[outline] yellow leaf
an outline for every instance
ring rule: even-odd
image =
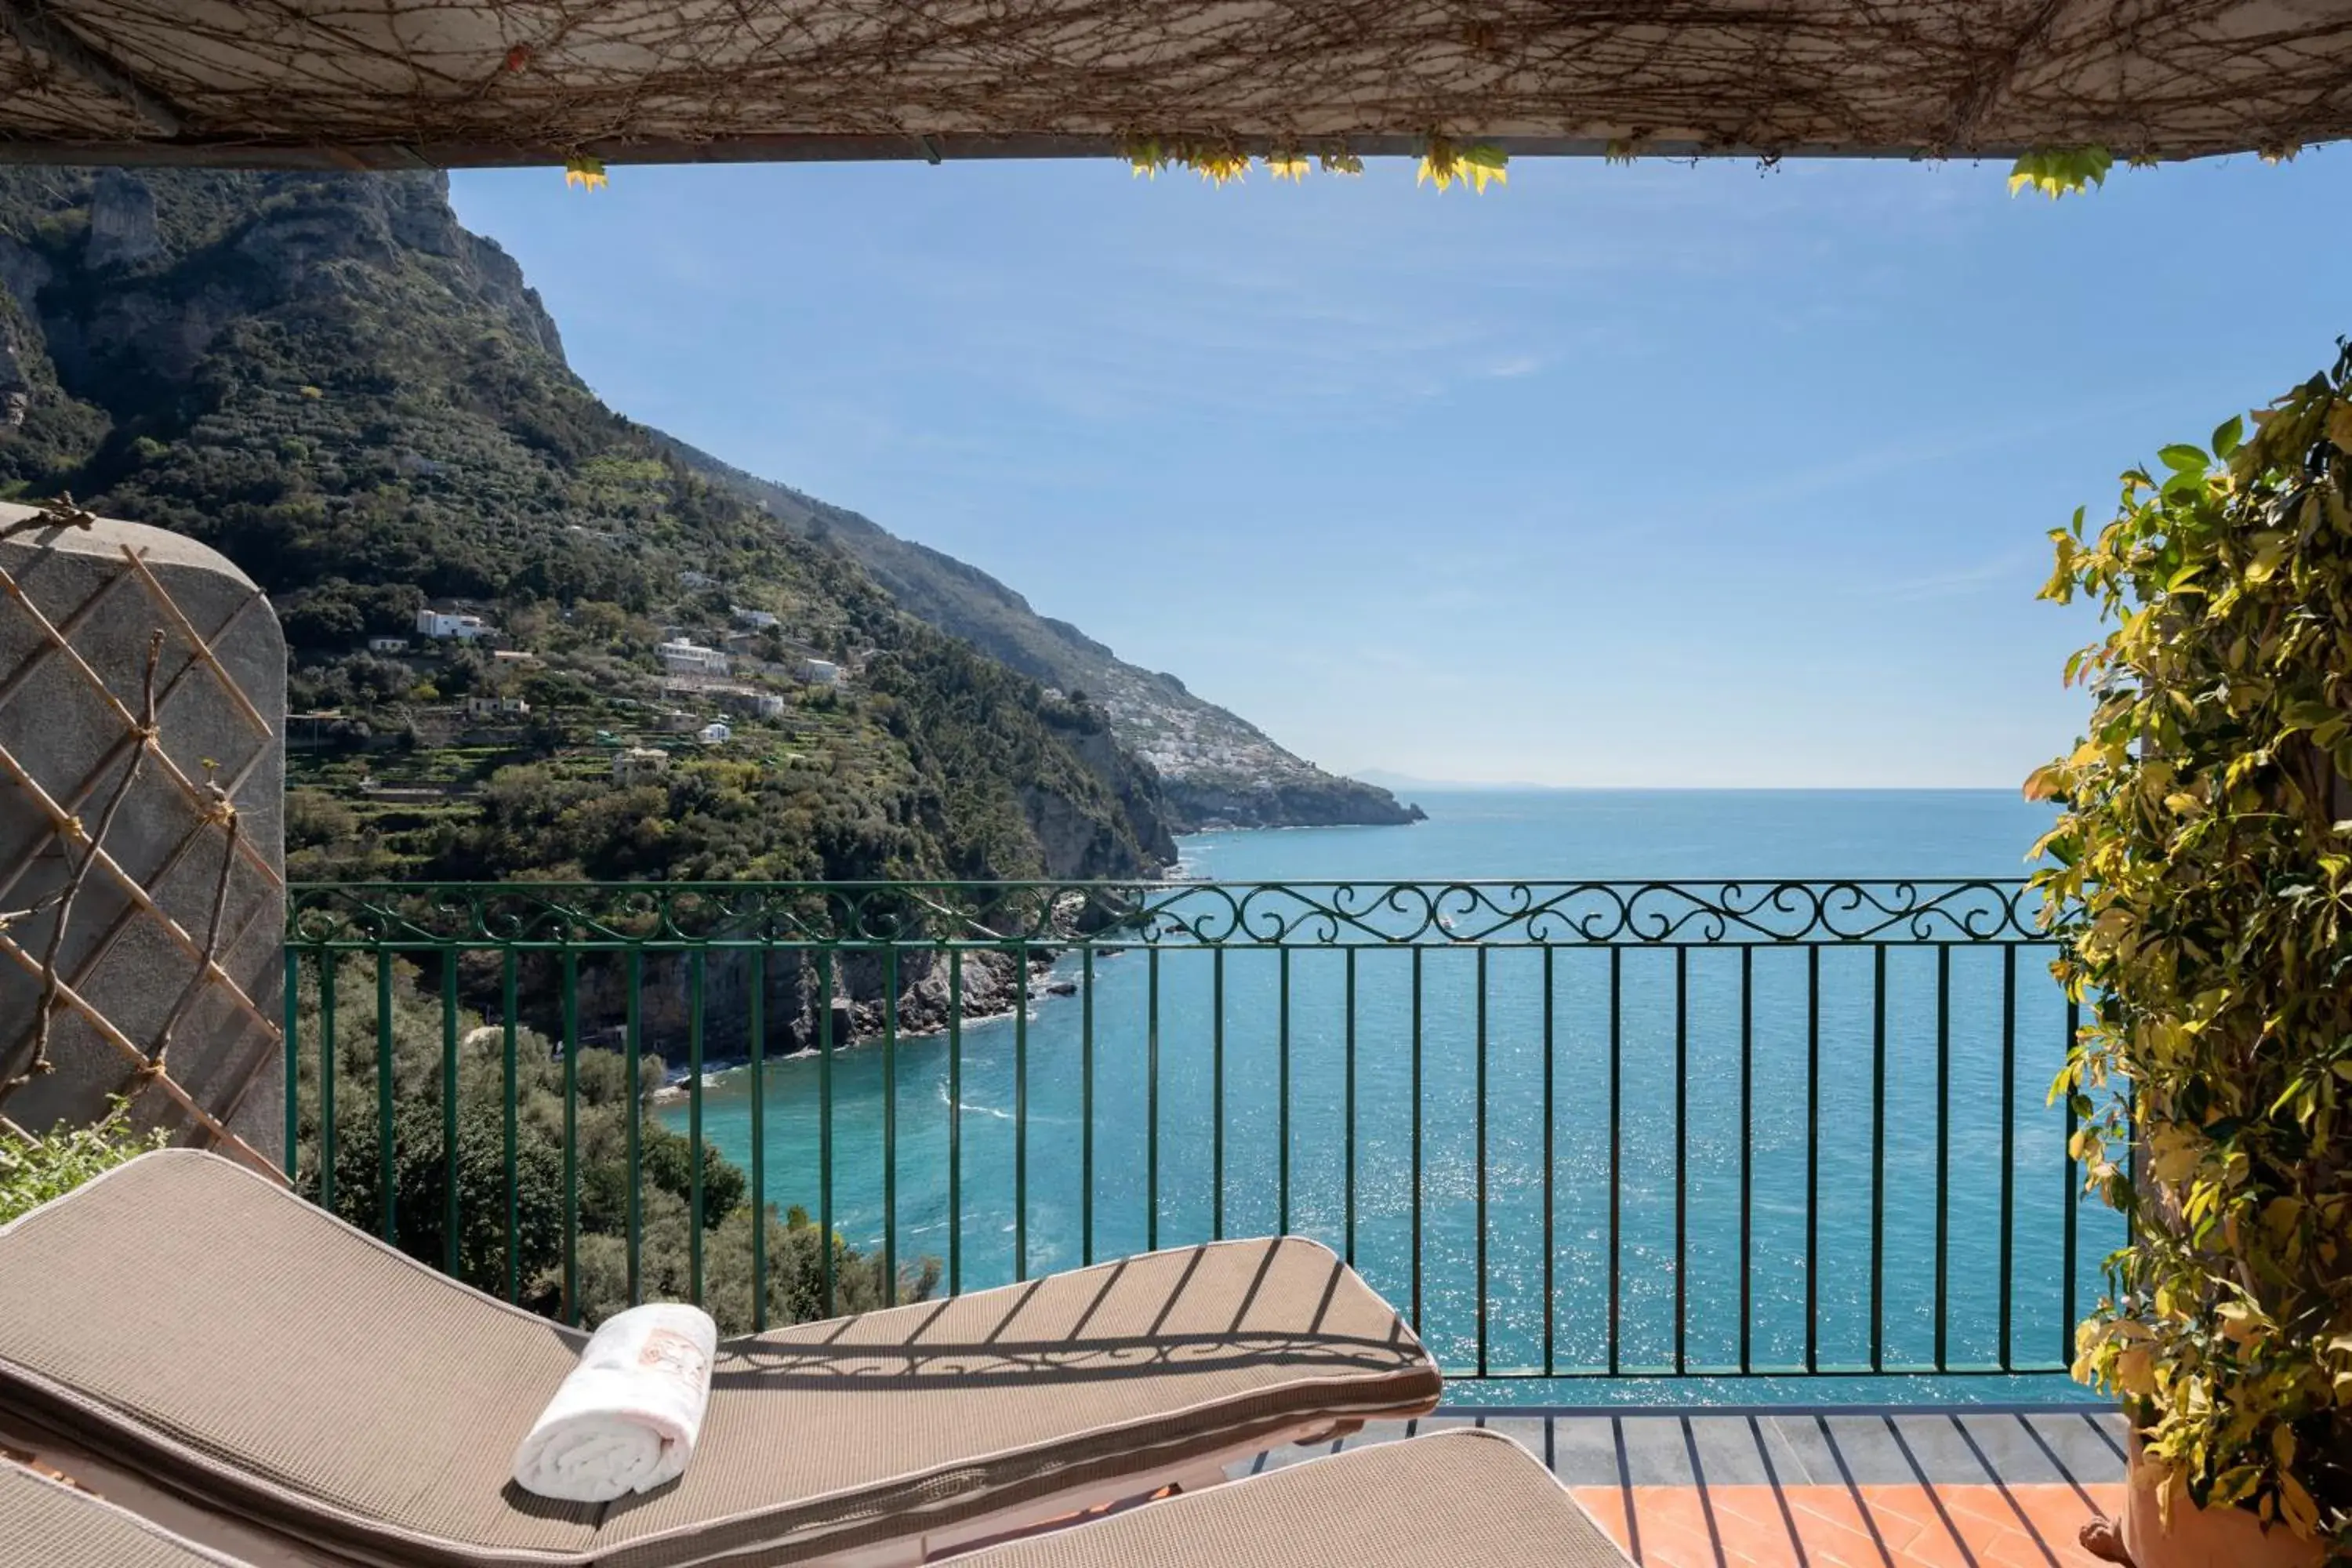
[[[1271,154],[1265,162],[1274,179],[1302,183],[1310,167],[1307,158],[1295,153]]]
[[[2316,1504],[2305,1488],[2291,1474],[2283,1472],[2279,1475],[2281,1509],[2287,1522],[2298,1536],[2314,1540],[2318,1535],[2319,1517]]]
[[[2352,451],[2352,402],[2339,402],[2333,403],[2326,419],[2326,430],[2329,439],[2340,449]]]
[[[565,166],[565,179],[567,186],[578,186],[590,190],[604,188],[609,182],[600,159],[581,155],[576,155],[567,160]]]

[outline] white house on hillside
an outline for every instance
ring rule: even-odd
[[[768,630],[775,628],[780,623],[777,616],[769,612],[740,606],[732,606],[732,613],[736,620],[741,625],[755,630]]]
[[[707,744],[715,744],[726,742],[731,739],[731,728],[722,721],[713,721],[698,731],[698,739]]]
[[[729,655],[721,650],[698,645],[682,637],[656,644],[656,657],[665,668],[674,671],[709,675],[725,675],[729,668]]]
[[[801,660],[797,669],[800,679],[809,684],[833,688],[841,684],[842,675],[840,667],[835,662],[812,658]]]
[[[417,611],[415,630],[424,637],[438,639],[475,640],[489,635],[495,630],[478,616],[425,608]]]
[[[408,650],[410,641],[406,637],[388,636],[377,636],[369,637],[367,645],[369,651],[379,654],[399,654]]]

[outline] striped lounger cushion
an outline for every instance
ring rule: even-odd
[[[1207,1457],[1308,1425],[1420,1414],[1436,1403],[1437,1369],[1394,1311],[1327,1249],[1302,1239],[1224,1243],[1151,1255],[991,1291],[741,1339],[722,1345],[700,1449],[677,1486],[603,1505],[558,1504],[520,1493],[507,1475],[514,1446],[573,1362],[583,1337],[456,1284],[225,1159],[173,1150],[142,1157],[0,1230],[0,1410],[191,1498],[355,1559],[426,1565],[530,1564],[676,1568],[728,1554],[781,1563],[977,1521],[1075,1490],[1157,1481]]]

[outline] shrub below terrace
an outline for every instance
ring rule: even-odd
[[[457,1278],[496,1297],[507,1295],[510,1244],[517,1300],[531,1311],[563,1318],[565,1203],[563,1065],[543,1036],[518,1030],[515,1068],[514,1226],[509,1228],[503,1037],[467,1043],[479,1020],[460,1016],[457,1068]],[[634,1087],[625,1056],[607,1049],[582,1049],[575,1057],[579,1231],[574,1258],[580,1321],[591,1326],[629,1304],[628,1120],[632,1097],[663,1082],[659,1058],[643,1057]],[[449,1160],[446,1159],[442,1016],[404,970],[394,976],[392,1014],[393,1242],[407,1254],[439,1268],[448,1258]],[[375,973],[356,959],[337,971],[333,1212],[376,1235],[384,1228]],[[639,1130],[638,1258],[641,1300],[688,1300],[691,1294],[693,1146],[641,1106]],[[753,1215],[745,1173],[702,1145],[704,1302],[725,1333],[754,1326]],[[825,1237],[795,1209],[780,1217],[772,1203],[766,1213],[767,1322],[772,1326],[821,1317]],[[882,1265],[835,1237],[830,1237],[838,1314],[883,1305]],[[320,1089],[315,1048],[304,1053],[299,1120],[300,1190],[315,1199],[322,1195]],[[936,1287],[940,1268],[929,1258],[901,1269],[897,1300],[921,1300]],[[321,1037],[315,973],[305,966],[299,1037],[313,1045]]]
[[[162,1132],[142,1133],[124,1122],[113,1121],[95,1126],[59,1129],[26,1141],[0,1132],[0,1226],[5,1224],[142,1153],[163,1146],[164,1136]]]

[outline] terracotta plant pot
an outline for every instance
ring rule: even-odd
[[[2126,1497],[2121,1519],[2085,1528],[2084,1544],[2097,1554],[2140,1568],[2319,1568],[2326,1551],[2323,1543],[2300,1538],[2282,1524],[2264,1531],[2253,1512],[2232,1507],[2203,1510],[2176,1496],[2168,1530],[2158,1510],[2156,1471],[2142,1461],[2140,1441],[2136,1432],[2129,1440]]]

